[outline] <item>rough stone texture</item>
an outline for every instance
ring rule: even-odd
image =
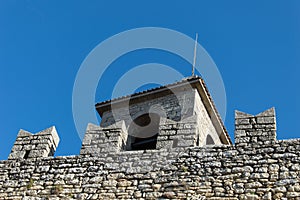
[[[222,144],[219,137],[220,136],[218,132],[216,130],[212,122],[212,120],[208,114],[208,113],[205,108],[205,107],[201,98],[198,94],[199,93],[195,92],[194,101],[194,114],[199,118],[196,120],[197,124],[197,135],[199,142],[200,146],[202,144],[206,144],[206,140],[208,135],[211,136],[215,144]]]
[[[211,144],[220,144],[224,143],[220,139],[221,135],[224,135],[224,130],[217,131],[215,127],[217,122],[214,123],[209,113],[214,110],[207,100],[207,105],[204,104],[205,101],[196,87],[189,84],[181,85],[180,84],[163,92],[155,91],[150,92],[150,94],[144,95],[130,99],[120,100],[116,103],[108,104],[104,102],[104,105],[96,106],[102,116],[100,127],[95,125],[90,124],[87,129],[81,150],[81,155],[86,155],[97,156],[102,153],[107,152],[117,152],[131,149],[131,136],[142,138],[148,138],[158,133],[156,143],[156,149],[167,149],[181,147],[187,147],[202,146],[207,144],[209,138]],[[150,125],[137,125],[135,119],[149,114]],[[200,82],[195,82],[200,87]],[[147,121],[144,117],[141,121]],[[194,80],[198,81],[198,77]]]
[[[54,127],[49,128],[34,135],[21,129],[7,161],[0,161],[0,199],[143,199],[208,199],[212,200],[263,199],[300,199],[300,139],[280,141],[276,140],[276,121],[274,107],[255,116],[237,111],[235,115],[235,145],[224,145],[231,142],[214,106],[203,81],[198,77],[193,77],[171,85],[172,91],[167,87],[155,89],[137,94],[131,99],[126,97],[95,105],[102,118],[101,126],[89,124],[82,144],[80,155],[59,157],[53,158],[54,152],[59,142],[59,138]],[[141,150],[134,150],[127,148],[137,141],[143,149],[146,144],[155,149]],[[140,137],[148,131],[156,134],[153,144],[153,137]],[[150,125],[145,122],[151,121]]]
[[[255,116],[236,111],[235,134],[236,144],[232,146],[228,145],[211,145],[199,147],[180,147],[167,149],[163,148],[154,150],[102,152],[96,156],[85,155],[58,157],[42,157],[23,159],[0,161],[0,199],[208,199],[212,200],[263,199],[300,199],[300,139],[286,140],[276,140],[276,122],[274,109],[270,109]],[[165,126],[160,127],[161,132],[166,131],[174,132],[179,124],[169,123],[171,121],[165,120]],[[122,123],[110,128],[118,131],[116,135],[122,135]],[[89,125],[87,132],[95,130],[98,126]],[[192,126],[188,125],[189,130],[193,130]],[[28,133],[21,133],[23,134],[27,137]],[[86,137],[84,141],[90,141]]]
[[[187,91],[179,91],[177,90],[167,95],[157,97],[153,95],[147,98],[143,99],[139,102],[133,103],[129,100],[124,102],[120,105],[112,105],[112,109],[103,113],[103,114],[100,126],[105,127],[114,124],[115,122],[124,120],[126,127],[130,126],[130,123],[132,123],[132,120],[146,113],[158,113],[159,116],[164,117],[170,119],[174,121],[179,121],[185,118],[193,115],[195,94],[195,90],[191,88]]]
[[[199,138],[206,136],[201,129],[204,126],[198,126],[200,120],[197,115],[193,115],[178,122],[164,118],[160,118],[157,142],[156,149],[168,149],[182,147],[188,147],[201,146],[205,145],[206,140],[199,140]],[[80,154],[83,155],[97,156],[105,152],[117,152],[126,150],[126,142],[128,135],[125,125],[124,121],[120,121],[112,125],[105,127],[101,127],[93,124],[89,124],[83,141],[81,150]],[[218,144],[220,144],[220,141],[217,137]],[[201,132],[203,135],[199,136]]]
[[[187,130],[182,130],[190,124],[195,129],[193,132],[189,132],[190,138],[185,143],[191,142],[191,144],[187,146],[196,146],[196,139],[200,145],[206,144],[206,138],[209,134],[213,139],[215,144],[222,144],[219,138],[219,136],[203,103],[200,96],[196,90],[188,87],[188,90],[176,92],[176,95],[172,94],[157,98],[152,97],[141,102],[130,105],[129,109],[124,105],[114,108],[114,114],[111,110],[104,112],[100,126],[103,127],[103,130],[108,129],[112,125],[118,122],[124,122],[125,127],[128,129],[133,122],[132,120],[146,113],[157,113],[160,118],[159,129],[161,130],[165,129],[167,118],[170,124],[175,124],[172,130],[176,130],[177,138],[179,138],[182,132]],[[186,124],[186,126],[182,126],[179,124]]]
[[[272,108],[270,109],[265,111],[255,116],[251,115],[238,111],[236,111],[235,116],[235,142],[237,146],[247,145],[250,142],[256,143],[258,145],[268,144],[271,143],[275,143],[276,139],[276,123],[275,110],[276,109]]]
[[[54,126],[39,132],[35,134],[22,130],[19,131],[17,138],[8,159],[34,158],[40,157],[44,157],[53,156],[57,146],[59,142],[59,138],[55,128]]]
[[[126,96],[106,101],[96,104],[96,108],[102,119],[100,126],[105,128],[119,122],[123,121],[127,130],[128,140],[129,142],[131,140],[132,136],[140,138],[140,134],[147,135],[154,135],[159,132],[159,127],[163,125],[163,119],[167,119],[173,121],[170,123],[180,123],[189,121],[194,124],[196,123],[196,132],[191,133],[191,137],[196,138],[196,147],[207,143],[207,141],[212,144],[232,144],[232,143],[213,102],[202,77],[192,76],[175,83]]]
[[[119,121],[119,122],[112,125],[104,128],[91,124],[89,124],[83,141],[81,150],[80,154],[85,155],[98,155],[107,152],[118,152],[124,148],[128,135],[124,123],[124,121]]]

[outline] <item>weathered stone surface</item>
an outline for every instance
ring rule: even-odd
[[[232,199],[283,199],[298,198],[300,194],[299,162],[300,158],[300,153],[296,146],[300,146],[300,140],[293,140],[277,141],[273,144],[266,144],[259,146],[250,143],[245,146],[237,146],[215,145],[208,148],[204,147],[192,147],[183,149],[175,148],[167,151],[163,149],[147,151],[122,151],[118,153],[101,154],[97,157],[74,156],[51,158],[36,158],[25,160],[16,160],[0,161],[0,199],[20,199],[24,198],[31,199],[51,197],[51,198],[84,199],[88,198],[92,199],[123,198],[131,199],[136,198],[181,198]],[[283,155],[288,153],[296,156],[277,156],[271,160],[269,159],[274,153]],[[267,160],[265,161],[249,165],[250,161],[256,161]],[[292,148],[279,149],[280,146],[287,146]],[[273,149],[273,151],[262,151],[262,149]],[[271,175],[278,175],[273,179]],[[133,173],[127,173],[128,169]]]
[[[138,116],[149,108],[159,110],[159,103],[167,114],[159,120],[158,134],[156,149],[127,151],[124,147],[128,137],[127,126],[128,116],[121,120],[113,119],[111,113],[107,112],[101,127],[89,123],[80,154],[75,156],[50,157],[54,152],[59,141],[57,133],[53,127],[34,135],[21,129],[8,160],[0,162],[0,199],[28,199],[32,200],[53,199],[208,199],[212,200],[263,199],[300,199],[300,139],[286,140],[276,140],[276,127],[275,110],[272,108],[255,116],[237,111],[235,115],[235,145],[227,145],[221,144],[224,139],[216,137],[217,129],[206,108],[202,98],[193,90],[175,97],[171,95],[156,99],[149,99],[148,105],[142,102],[131,107],[132,116]],[[209,134],[214,143],[206,146]],[[184,109],[179,105],[184,104]],[[120,113],[125,112],[121,108]]]
[[[33,158],[44,157],[53,156],[59,142],[59,137],[54,126],[39,132],[35,134],[32,134],[26,131],[22,130],[20,130],[15,143],[10,154],[8,159],[20,159]]]

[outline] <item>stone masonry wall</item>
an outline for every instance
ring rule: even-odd
[[[82,146],[80,153],[81,155],[98,156],[104,153],[116,153],[121,151],[125,151],[126,140],[128,136],[124,121],[120,121],[116,123],[107,127],[101,127],[93,124],[89,124],[83,141]],[[184,119],[178,122],[164,118],[160,118],[159,128],[157,140],[156,149],[169,149],[181,147],[181,148],[190,147],[196,146],[197,136],[197,125],[198,117],[195,115]]]
[[[207,135],[209,135],[212,137],[215,144],[222,144],[222,142],[220,140],[219,135],[216,130],[208,113],[204,106],[203,101],[196,91],[195,96],[194,104],[194,109],[195,115],[199,117],[199,118],[197,121],[197,130],[198,134],[197,135],[199,139],[199,144],[205,144]]]
[[[255,116],[240,112],[236,112],[236,144],[232,146],[220,145],[211,145],[200,147],[178,148],[154,150],[109,152],[104,152],[97,157],[85,155],[58,157],[45,157],[0,161],[0,199],[209,199],[213,200],[232,199],[300,199],[300,139],[284,140],[276,140],[276,124],[274,108],[260,114]]]
[[[197,139],[199,144],[205,144],[207,135],[210,135],[213,139],[215,144],[221,144],[218,134],[205,107],[199,94],[195,89],[189,88],[183,91],[176,91],[176,95],[172,94],[157,98],[151,98],[142,102],[133,104],[129,108],[125,106],[121,106],[118,108],[113,107],[114,113],[111,111],[104,112],[100,126],[107,130],[112,126],[117,123],[119,124],[124,122],[124,125],[122,129],[123,133],[128,131],[133,119],[146,113],[152,112],[157,113],[160,118],[159,129],[159,136],[158,140],[160,144],[158,146],[162,147],[163,145],[172,146],[174,142],[173,139],[177,140],[181,138],[183,139],[179,141],[179,147],[182,142],[189,143],[191,144],[187,146],[195,146]],[[161,132],[166,126],[164,118],[168,118],[170,124],[175,124],[173,129],[177,133],[169,137]],[[184,126],[179,124],[186,124],[186,126],[193,126],[196,130],[185,130]],[[94,140],[97,140],[98,136],[94,136]],[[100,138],[105,143],[107,142],[102,138]],[[90,136],[90,131],[86,133]],[[187,131],[189,131],[189,133],[182,134]],[[122,149],[121,145],[118,149]],[[178,146],[175,143],[174,146]]]
[[[55,127],[51,127],[47,129],[46,129],[35,134],[33,134],[24,130],[20,130],[18,134],[17,138],[11,152],[9,156],[9,159],[15,159],[44,157],[53,156],[59,142],[59,138],[57,133]]]
[[[113,107],[114,113],[110,110],[105,112],[102,117],[101,124],[100,126],[104,127],[112,125],[116,122],[124,120],[126,128],[128,127],[132,121],[132,120],[141,115],[151,112],[156,113],[160,116],[170,119],[174,121],[178,121],[182,119],[193,115],[193,111],[195,90],[190,88],[188,91],[174,91],[175,94],[171,94],[156,98],[150,97],[142,102],[137,103],[130,105],[125,105],[130,103],[130,100],[123,105],[119,107],[117,106]]]

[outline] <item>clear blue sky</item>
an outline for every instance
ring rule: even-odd
[[[299,105],[300,39],[300,1],[208,1],[160,1],[152,0],[147,3],[139,1],[81,1],[49,1],[29,0],[25,1],[4,0],[0,2],[0,97],[0,160],[6,160],[14,141],[20,128],[33,132],[37,132],[55,124],[61,139],[56,155],[69,155],[78,154],[81,146],[81,141],[75,129],[72,116],[72,91],[76,74],[83,60],[92,49],[102,41],[113,35],[128,29],[150,26],[170,28],[193,37],[197,31],[199,35],[199,42],[207,51],[216,63],[223,78],[226,89],[227,99],[227,115],[225,124],[233,140],[234,137],[234,110],[238,109],[252,114],[256,114],[275,105],[277,114],[278,138],[300,138],[300,132],[298,127],[300,109]],[[154,62],[169,64],[185,64],[176,57],[164,52],[154,51],[148,51],[139,56],[139,52],[121,58],[112,66],[103,80],[108,86],[114,83],[113,73],[119,73],[118,66],[126,65],[129,70],[131,64]],[[109,91],[99,87],[95,103],[108,97]]]

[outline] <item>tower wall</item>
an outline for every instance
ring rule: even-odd
[[[204,106],[203,101],[200,96],[197,92],[195,92],[194,103],[194,115],[198,116],[197,125],[196,124],[197,130],[197,140],[199,140],[199,145],[196,146],[202,145],[201,146],[208,144],[207,143],[207,138],[210,137],[213,139],[213,143],[216,144],[222,144],[222,142],[220,140],[219,135],[214,126],[212,122],[212,120]]]
[[[131,103],[131,99],[119,105],[112,105],[113,113],[111,110],[104,112],[102,118],[100,126],[105,127],[113,124],[119,121],[124,120],[126,127],[128,127],[132,121],[139,116],[148,113],[156,113],[160,116],[175,121],[179,121],[185,118],[193,115],[194,103],[194,97],[195,90],[191,88],[188,90],[181,90],[168,91],[166,95],[160,96],[154,94],[141,99],[137,102]]]
[[[204,101],[200,96],[198,92],[195,88],[187,87],[177,89],[174,93],[157,96],[157,94],[153,94],[145,97],[136,102],[130,104],[130,100],[122,104],[112,106],[112,109],[103,113],[100,126],[105,128],[124,120],[125,127],[128,135],[136,134],[130,131],[131,125],[135,123],[134,120],[138,117],[148,113],[155,113],[159,117],[157,142],[156,149],[167,148],[202,146],[207,144],[207,139],[210,137],[212,141],[211,144],[222,144],[218,134],[214,126],[211,118],[203,102]],[[141,129],[136,131],[145,132],[152,128],[146,127],[145,130]],[[150,120],[154,121],[154,117]],[[101,139],[104,144],[106,142]]]

